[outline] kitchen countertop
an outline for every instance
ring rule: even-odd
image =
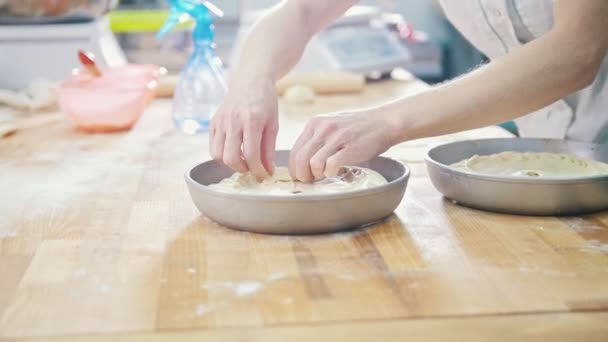
[[[123,134],[89,135],[74,130],[60,113],[30,115],[18,120],[19,132],[0,141],[0,339],[33,341],[53,338],[77,341],[128,341],[261,340],[266,341],[361,340],[403,341],[407,336],[422,340],[520,340],[526,338],[557,340],[608,340],[608,213],[566,218],[509,216],[464,208],[443,199],[430,182],[423,163],[425,150],[436,143],[472,138],[510,136],[504,130],[494,127],[403,144],[390,150],[387,155],[407,162],[413,173],[404,199],[392,217],[380,224],[346,233],[312,236],[269,236],[232,231],[202,218],[190,200],[183,177],[185,169],[208,158],[206,137],[181,135],[172,128],[169,101],[156,100],[133,130]],[[322,97],[312,106],[283,106],[278,147],[288,149],[311,114],[375,104],[401,94],[422,91],[427,85],[412,79],[370,84],[363,94]]]

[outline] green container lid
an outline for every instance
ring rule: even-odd
[[[114,10],[109,13],[110,22],[110,26],[113,32],[118,33],[147,32],[158,32],[169,16],[169,10],[164,10],[160,9],[158,10]],[[193,27],[194,21],[188,16],[184,16],[185,20],[174,27],[177,29],[188,29]]]

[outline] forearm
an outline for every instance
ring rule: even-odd
[[[387,109],[394,114],[398,128],[397,141],[402,141],[444,134],[481,127],[510,120],[548,105],[565,96],[586,86],[593,78],[606,50],[605,44],[594,42],[597,48],[581,47],[574,37],[567,37],[559,32],[551,32],[545,36],[463,77],[439,86],[417,96],[400,100],[388,105]]]
[[[254,27],[246,39],[232,78],[256,78],[262,76],[269,77],[276,81],[286,74],[299,60],[306,45],[315,33],[337,17],[356,2],[352,0],[340,0],[332,2],[328,2],[321,0],[290,0],[282,2],[270,10]]]
[[[276,80],[283,76],[289,69],[295,65],[311,35],[310,31],[305,26],[302,13],[298,9],[294,2],[288,1],[274,7],[257,23],[247,37],[240,54],[236,68],[232,74],[232,78],[258,77],[263,74]]]

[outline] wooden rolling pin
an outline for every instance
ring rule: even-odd
[[[277,82],[277,91],[281,96],[287,88],[296,85],[301,85],[310,87],[318,94],[353,93],[362,91],[365,85],[365,77],[360,74],[345,72],[311,73],[296,73],[294,72],[287,75]]]
[[[330,72],[326,73],[290,73],[276,83],[278,95],[282,95],[285,90],[290,87],[296,85],[301,85],[310,87],[318,94],[354,93],[362,91],[365,86],[365,78],[363,75],[349,72]],[[156,93],[156,97],[172,97],[179,77],[178,75],[168,75],[160,77]]]
[[[157,87],[155,91],[156,97],[161,98],[169,98],[173,97],[178,79],[180,75],[172,74],[170,75],[164,75],[159,78]]]

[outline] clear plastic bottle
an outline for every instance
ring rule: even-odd
[[[174,92],[172,115],[176,126],[182,131],[189,134],[205,133],[209,130],[210,121],[224,97],[227,88],[222,64],[215,51],[213,27],[209,9],[213,10],[216,15],[221,15],[221,11],[207,1],[193,0],[167,0],[171,5],[171,13],[167,21],[158,34],[159,38],[168,32],[180,21],[184,14],[188,14],[195,22],[193,33],[194,50],[189,60],[182,70]]]
[[[176,126],[182,131],[189,134],[194,134],[208,131],[211,118],[216,111],[226,93],[226,84],[221,62],[215,53],[212,43],[205,41],[195,43],[195,50],[188,63],[182,71],[174,93],[172,115]]]

